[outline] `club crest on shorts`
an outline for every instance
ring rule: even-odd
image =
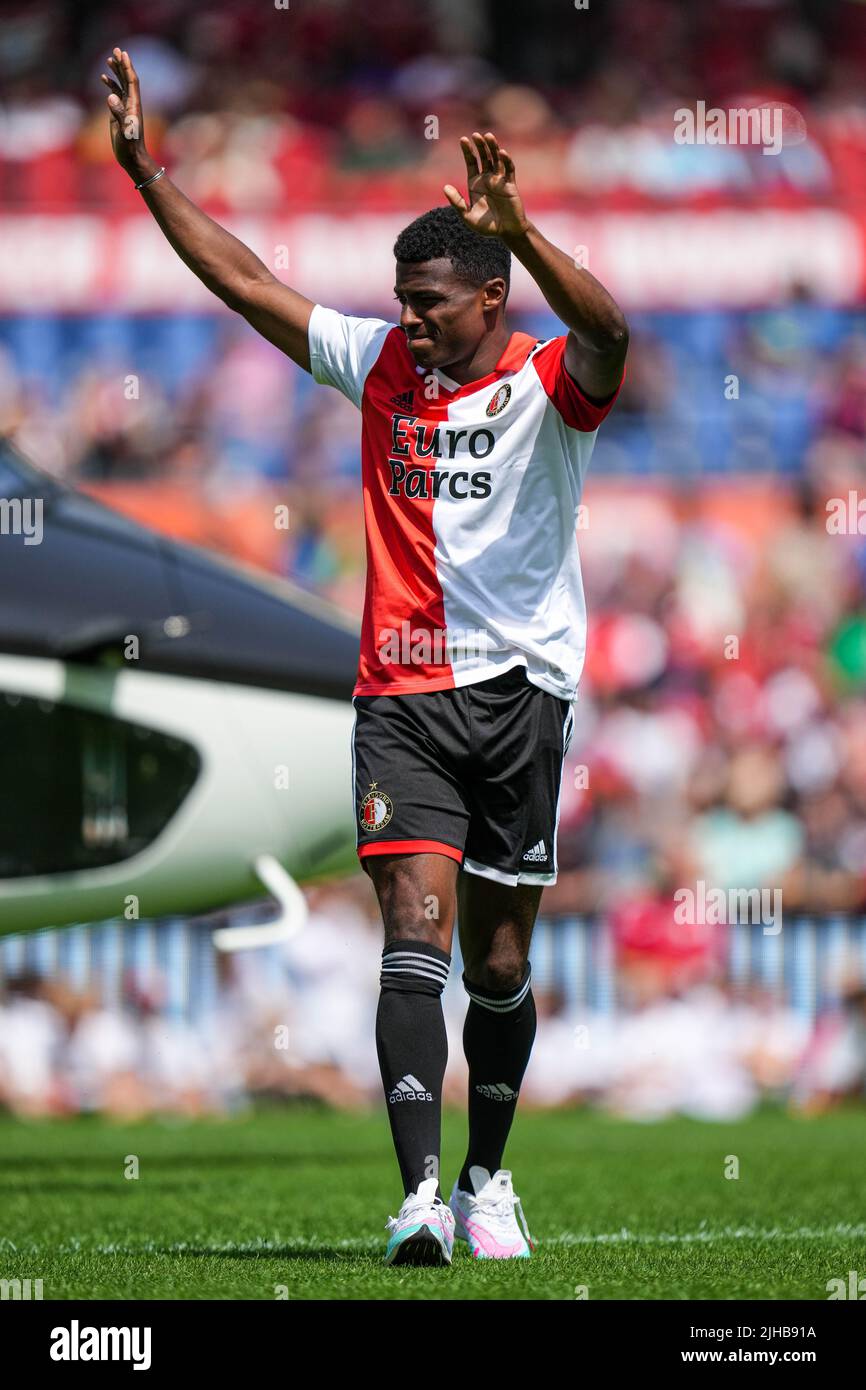
[[[359,817],[362,828],[369,832],[375,832],[385,827],[390,821],[393,815],[393,803],[387,794],[379,790],[377,783],[370,783],[370,790],[360,803]]]
[[[492,417],[498,415],[506,406],[511,398],[512,390],[511,385],[506,383],[495,392],[488,404],[486,408],[486,413],[487,417]]]

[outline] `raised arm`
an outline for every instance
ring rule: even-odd
[[[554,313],[569,329],[564,358],[566,370],[586,394],[599,400],[609,396],[620,386],[629,338],[625,317],[611,296],[588,270],[578,267],[572,259],[549,242],[527,218],[517,187],[513,159],[490,132],[483,136],[476,132],[471,139],[465,136],[460,141],[466,163],[469,204],[454,186],[447,184],[444,190],[449,202],[463,214],[466,223],[481,234],[500,236],[532,276]]]
[[[142,197],[175,252],[215,295],[308,372],[310,368],[308,328],[313,302],[282,283],[252,251],[203,212],[163,173],[140,192]],[[146,149],[138,78],[128,53],[116,47],[108,61],[113,77],[102,74],[102,81],[109,89],[108,101],[112,145],[116,160],[137,185],[157,174],[159,166]]]

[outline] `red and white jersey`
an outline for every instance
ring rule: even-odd
[[[366,525],[367,579],[356,695],[416,693],[458,687],[488,679],[522,663],[531,682],[562,699],[574,699],[585,658],[586,616],[577,540],[577,517],[584,478],[599,425],[613,403],[591,404],[567,372],[564,364],[565,336],[542,342],[515,331],[493,373],[461,386],[440,370],[417,366],[401,328],[377,319],[349,317],[316,305],[308,329],[314,380],[337,387],[362,410],[362,479]]]

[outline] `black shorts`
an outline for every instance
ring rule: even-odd
[[[363,867],[368,856],[389,853],[441,853],[455,859],[464,869],[505,884],[554,884],[557,875],[556,840],[562,772],[573,726],[571,704],[531,684],[522,665],[489,680],[449,690],[401,695],[354,696],[353,769],[358,851]]]

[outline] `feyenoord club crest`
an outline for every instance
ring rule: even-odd
[[[505,407],[508,403],[512,394],[510,384],[506,383],[497,390],[488,404],[486,410],[486,416],[491,417],[498,415]]]
[[[377,783],[370,783],[370,790],[360,804],[359,815],[361,825],[367,832],[375,832],[385,827],[391,820],[393,813],[393,803],[388,795],[377,789]]]

